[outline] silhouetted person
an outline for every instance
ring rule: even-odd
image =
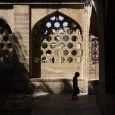
[[[56,62],[55,61],[54,56],[52,59],[52,63]]]
[[[78,82],[77,79],[80,75],[79,72],[75,72],[75,74],[73,78],[73,92],[72,99],[75,100],[78,98],[77,94],[79,94]]]

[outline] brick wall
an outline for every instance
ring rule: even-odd
[[[14,44],[15,59],[15,63],[19,65],[16,67],[18,67],[19,71],[23,70],[20,67],[22,66],[19,66],[21,64],[26,71],[29,72],[29,6],[27,5],[14,5],[14,14],[13,12],[14,16],[14,21],[13,25],[14,29],[13,33],[14,39],[13,38]]]

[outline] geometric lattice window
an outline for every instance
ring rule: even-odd
[[[92,38],[91,43],[91,59],[93,62],[94,63],[99,61],[99,43],[98,38]]]
[[[74,21],[73,21],[60,13],[58,11],[53,15],[52,15],[47,19],[45,20],[43,24],[37,26],[36,30],[34,31],[34,35],[35,37],[33,42],[40,42],[37,44],[41,43],[40,48],[40,49],[43,53],[37,58],[41,58],[37,60],[41,60],[41,63],[68,63],[81,62],[82,58],[82,56],[81,52],[83,52],[82,49],[82,43],[83,41],[81,40],[82,36],[81,29],[79,25]],[[37,49],[33,49],[34,53],[34,59],[36,59],[37,55],[36,56]],[[37,62],[35,61],[34,61],[35,63]]]
[[[81,47],[78,49],[79,48],[75,46],[78,46],[80,44],[76,41],[78,36],[78,38],[81,36],[74,33],[76,32],[74,30],[70,32],[68,32],[69,28],[64,25],[63,30],[63,34],[60,34],[60,29],[58,29],[54,32],[56,33],[50,34],[50,43],[46,38],[48,37],[45,37],[45,38],[41,45],[41,50],[45,53],[42,55],[41,56],[43,64],[44,62],[47,63],[45,62],[52,63],[69,63],[76,62],[77,58],[78,55],[81,59],[81,57],[80,53],[82,49],[82,44]],[[49,21],[51,25],[53,25],[53,23],[55,27],[55,22]],[[62,25],[60,24],[62,23],[57,23],[57,24],[56,28]],[[47,61],[43,61],[43,57],[47,57]],[[51,26],[49,27],[48,25],[49,29],[49,30],[46,31],[50,31],[51,28],[52,30],[52,26]],[[72,38],[74,39],[71,39],[71,34],[73,36]],[[61,18],[63,16],[60,16],[60,20]],[[77,41],[81,42],[79,40]],[[76,45],[77,43],[78,45]],[[70,56],[71,54],[71,58]],[[64,20],[64,17],[63,18]]]
[[[4,22],[1,18],[0,21],[0,64],[3,63],[11,63],[12,61],[12,50],[13,52],[12,38],[11,29],[10,31],[9,27],[5,22],[5,20]]]

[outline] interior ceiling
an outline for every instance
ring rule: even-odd
[[[40,3],[56,3],[69,2],[67,3],[72,2],[77,2],[82,3],[87,0],[0,0],[0,3],[27,3],[25,2],[31,3],[35,3],[33,2]]]

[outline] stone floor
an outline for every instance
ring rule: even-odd
[[[78,100],[71,100],[71,94],[54,94],[40,93],[36,93],[33,95],[27,95],[21,94],[13,95],[15,94],[4,96],[6,95],[1,95],[0,98],[0,115],[101,115],[101,113],[98,108],[96,104],[96,100],[95,95],[90,95],[80,94]]]

